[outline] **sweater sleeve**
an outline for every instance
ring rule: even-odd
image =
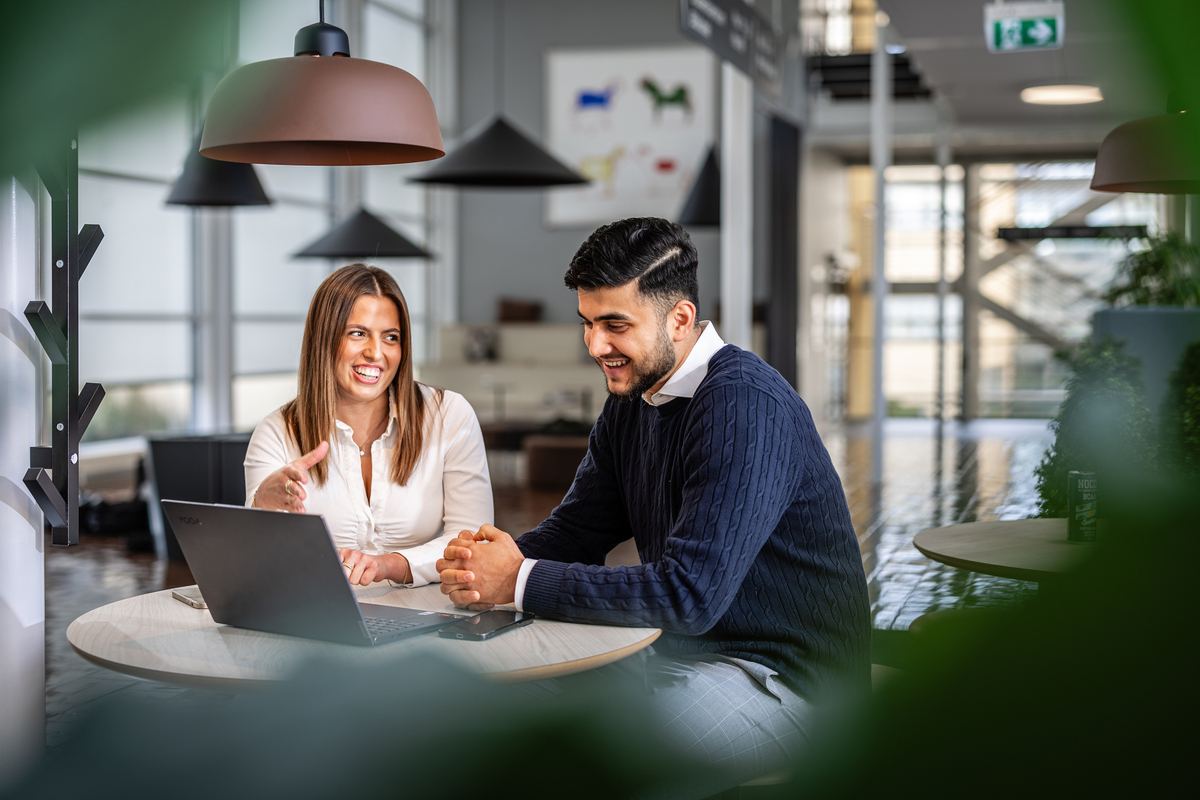
[[[614,426],[614,401],[609,400],[590,435],[587,453],[578,468],[571,486],[561,503],[546,520],[516,540],[525,557],[596,565],[603,564],[610,549],[633,536],[614,464],[614,443],[610,434]]]
[[[414,585],[422,585],[440,580],[435,566],[449,542],[464,530],[476,531],[484,524],[492,524],[494,518],[493,501],[485,449],[480,426],[472,408],[460,394],[445,391],[438,416],[442,426],[439,453],[443,459],[440,489],[443,495],[443,523],[441,532],[433,539],[422,545],[398,551],[408,560],[412,572]]]
[[[682,634],[700,635],[715,625],[733,601],[757,555],[794,498],[805,465],[792,414],[772,395],[742,381],[717,386],[693,399],[683,444],[683,475],[682,502],[672,524],[661,560],[633,567],[591,566],[556,557],[539,560],[530,573],[523,598],[525,610],[557,619],[655,627]]]

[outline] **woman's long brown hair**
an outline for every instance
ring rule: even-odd
[[[297,397],[282,408],[284,421],[302,453],[310,452],[326,439],[334,444],[336,403],[338,390],[335,370],[339,351],[354,304],[363,296],[385,297],[396,305],[400,320],[401,362],[390,387],[396,398],[398,435],[391,472],[392,481],[399,485],[406,484],[422,454],[426,402],[420,386],[414,379],[410,317],[403,294],[392,276],[381,268],[356,263],[338,269],[323,281],[312,298],[305,325],[299,369]],[[323,487],[328,475],[328,460],[324,459],[309,470],[318,485]],[[442,396],[441,390],[436,390],[438,402]]]

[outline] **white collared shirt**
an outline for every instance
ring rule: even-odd
[[[643,399],[652,406],[661,406],[677,398],[689,398],[694,396],[695,392],[707,374],[709,360],[726,344],[718,334],[714,325],[708,321],[702,321],[702,332],[692,349],[682,364],[668,379],[657,393]]]
[[[383,435],[371,444],[372,486],[369,501],[362,475],[361,458],[350,426],[337,420],[327,459],[328,473],[323,487],[312,480],[305,486],[307,513],[322,515],[337,548],[353,548],[372,555],[400,552],[409,560],[415,586],[439,580],[435,565],[449,541],[464,530],[474,531],[494,521],[493,501],[482,433],[473,409],[461,395],[446,390],[440,403],[433,389],[422,385],[426,406],[423,453],[405,486],[392,483],[391,469],[398,432],[395,405],[390,403],[390,421]],[[268,475],[302,455],[286,427],[279,409],[260,422],[250,441],[245,462],[247,505],[252,504],[257,487]]]
[[[678,398],[692,398],[700,384],[706,376],[710,359],[726,344],[716,331],[715,325],[708,321],[701,321],[703,328],[700,336],[683,362],[655,394],[643,398],[650,406],[660,406]],[[538,559],[527,559],[523,561],[518,573],[515,589],[514,605],[518,611],[523,611],[523,596],[528,577]]]

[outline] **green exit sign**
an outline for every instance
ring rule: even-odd
[[[1058,48],[1062,46],[1064,22],[1064,8],[1062,2],[999,2],[985,6],[985,34],[990,52],[1017,52],[1021,51]]]

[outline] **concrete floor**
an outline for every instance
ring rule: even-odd
[[[883,491],[874,494],[868,484],[870,446],[861,428],[853,425],[831,426],[822,434],[843,481],[867,571],[875,627],[882,631],[906,629],[917,616],[935,610],[1004,604],[1031,594],[1036,585],[975,574],[931,562],[912,547],[912,536],[926,528],[966,521],[1023,518],[1036,508],[1033,471],[1051,440],[1044,421],[990,420],[964,425],[947,422],[940,435],[930,420],[890,420],[887,428]],[[120,538],[87,537],[77,548],[46,548],[47,622],[47,740],[50,747],[60,744],[97,705],[116,697],[136,697],[155,703],[190,704],[229,703],[234,695],[170,686],[122,676],[86,662],[69,647],[64,633],[71,620],[93,608],[134,595],[194,583],[186,565],[156,560],[154,555],[127,553]],[[530,529],[545,517],[561,498],[561,493],[529,490],[522,485],[523,465],[515,454],[495,453],[490,456],[498,527],[515,533]],[[621,561],[637,556],[628,549],[614,555]]]

